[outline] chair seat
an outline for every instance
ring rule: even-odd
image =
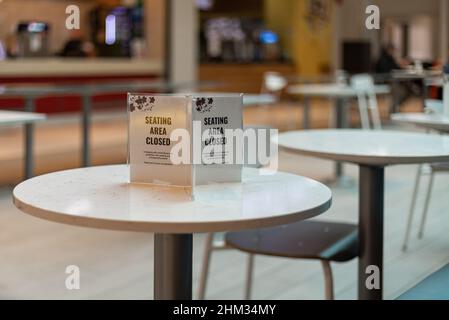
[[[433,171],[449,171],[449,163],[445,162],[446,163],[434,163],[430,165]]]
[[[448,264],[419,283],[414,287],[407,291],[396,299],[399,300],[449,300],[449,264]]]
[[[304,221],[293,224],[264,229],[227,233],[225,239],[227,245],[249,253],[282,257],[306,259],[316,259],[329,261],[342,262],[348,261],[358,256],[358,234],[357,225],[316,221]]]

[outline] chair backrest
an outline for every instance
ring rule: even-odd
[[[288,82],[286,78],[279,73],[277,72],[265,72],[263,76],[263,81],[261,91],[262,94],[266,93],[270,93],[274,95],[275,96],[277,100],[279,100],[283,89],[288,85]]]
[[[255,144],[256,146],[255,150],[256,154],[251,156],[255,156],[256,163],[248,164],[249,157],[249,145],[245,140],[244,147],[244,151],[243,151],[245,163],[244,164],[245,167],[255,168],[259,168],[263,167],[258,157],[259,147],[259,138],[265,139],[266,155],[268,158],[271,154],[271,130],[270,132],[271,127],[260,125],[252,125],[248,126],[244,126],[244,130],[251,129],[255,130],[256,134]],[[263,134],[260,138],[258,129],[264,129]]]
[[[381,130],[382,128],[375,90],[374,80],[371,75],[365,74],[360,74],[351,77],[351,86],[357,91],[358,103],[362,126],[363,129],[371,129],[370,118],[371,113],[371,121],[373,125],[373,129]]]
[[[348,73],[344,70],[339,69],[335,71],[334,75],[334,79],[335,83],[343,85],[347,85],[348,83]]]

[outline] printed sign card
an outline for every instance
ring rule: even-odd
[[[192,166],[189,164],[184,164],[174,165],[171,160],[171,155],[175,143],[170,139],[172,131],[178,128],[182,128],[190,132],[191,121],[190,108],[190,98],[186,96],[135,94],[129,93],[128,98],[128,161],[130,168],[130,182],[141,183],[161,184],[179,186],[193,186],[193,181]]]
[[[238,161],[237,155],[242,154],[243,148],[242,144],[234,136],[235,130],[242,130],[242,101],[243,95],[223,94],[224,95],[202,96],[193,96],[192,118],[193,122],[193,154],[195,165],[195,180],[197,185],[210,183],[231,182],[241,182],[242,163]],[[197,159],[200,154],[201,159]]]
[[[242,155],[243,142],[234,136],[235,130],[242,132],[242,95],[233,95],[227,94],[206,96],[133,94],[129,93],[128,98],[128,160],[130,168],[130,182],[193,187],[195,185],[225,182],[241,182],[242,165],[237,156]],[[173,142],[171,135],[177,129],[173,139],[179,139]],[[183,133],[181,138],[179,132]]]

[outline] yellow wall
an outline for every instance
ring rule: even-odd
[[[274,30],[280,34],[282,44],[286,51],[295,63],[298,74],[307,75],[314,75],[327,72],[331,67],[332,53],[332,28],[334,23],[333,18],[333,0],[323,0],[329,7],[328,15],[329,20],[324,22],[314,19],[316,28],[312,28],[309,24],[307,19],[310,0],[265,0],[265,17],[268,27]]]
[[[264,18],[265,22],[269,28],[279,34],[281,44],[287,55],[290,57],[292,56],[292,42],[292,32],[293,10],[294,0],[265,0],[264,5]]]

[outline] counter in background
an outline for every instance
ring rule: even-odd
[[[163,72],[163,62],[151,60],[113,59],[115,58],[105,59],[69,59],[60,58],[46,59],[36,58],[34,59],[20,59],[8,60],[0,62],[0,82],[22,82],[21,80],[31,81],[41,79],[48,81],[57,78],[63,78],[68,80],[75,78],[119,77],[150,77],[160,76]]]
[[[92,59],[54,58],[30,58],[28,59],[19,59],[0,61],[0,84],[34,84],[38,83],[55,84],[79,84],[91,82],[122,81],[141,79],[160,79],[164,70],[163,63],[157,60],[140,60],[105,58]],[[59,95],[50,95],[36,98],[36,112],[53,113],[76,112],[81,109],[81,97],[76,94],[63,96]],[[108,108],[121,107],[127,96],[122,93],[117,94],[111,93],[94,97],[93,102],[97,105],[103,105]],[[22,110],[25,104],[22,97],[0,97],[0,109],[7,109]]]
[[[260,92],[263,79],[263,73],[271,71],[280,73],[287,76],[295,75],[296,71],[294,64],[282,63],[254,63],[250,64],[240,63],[208,63],[199,65],[199,81],[220,81],[220,87],[215,88],[214,91],[221,92],[232,92],[255,93],[259,93]]]

